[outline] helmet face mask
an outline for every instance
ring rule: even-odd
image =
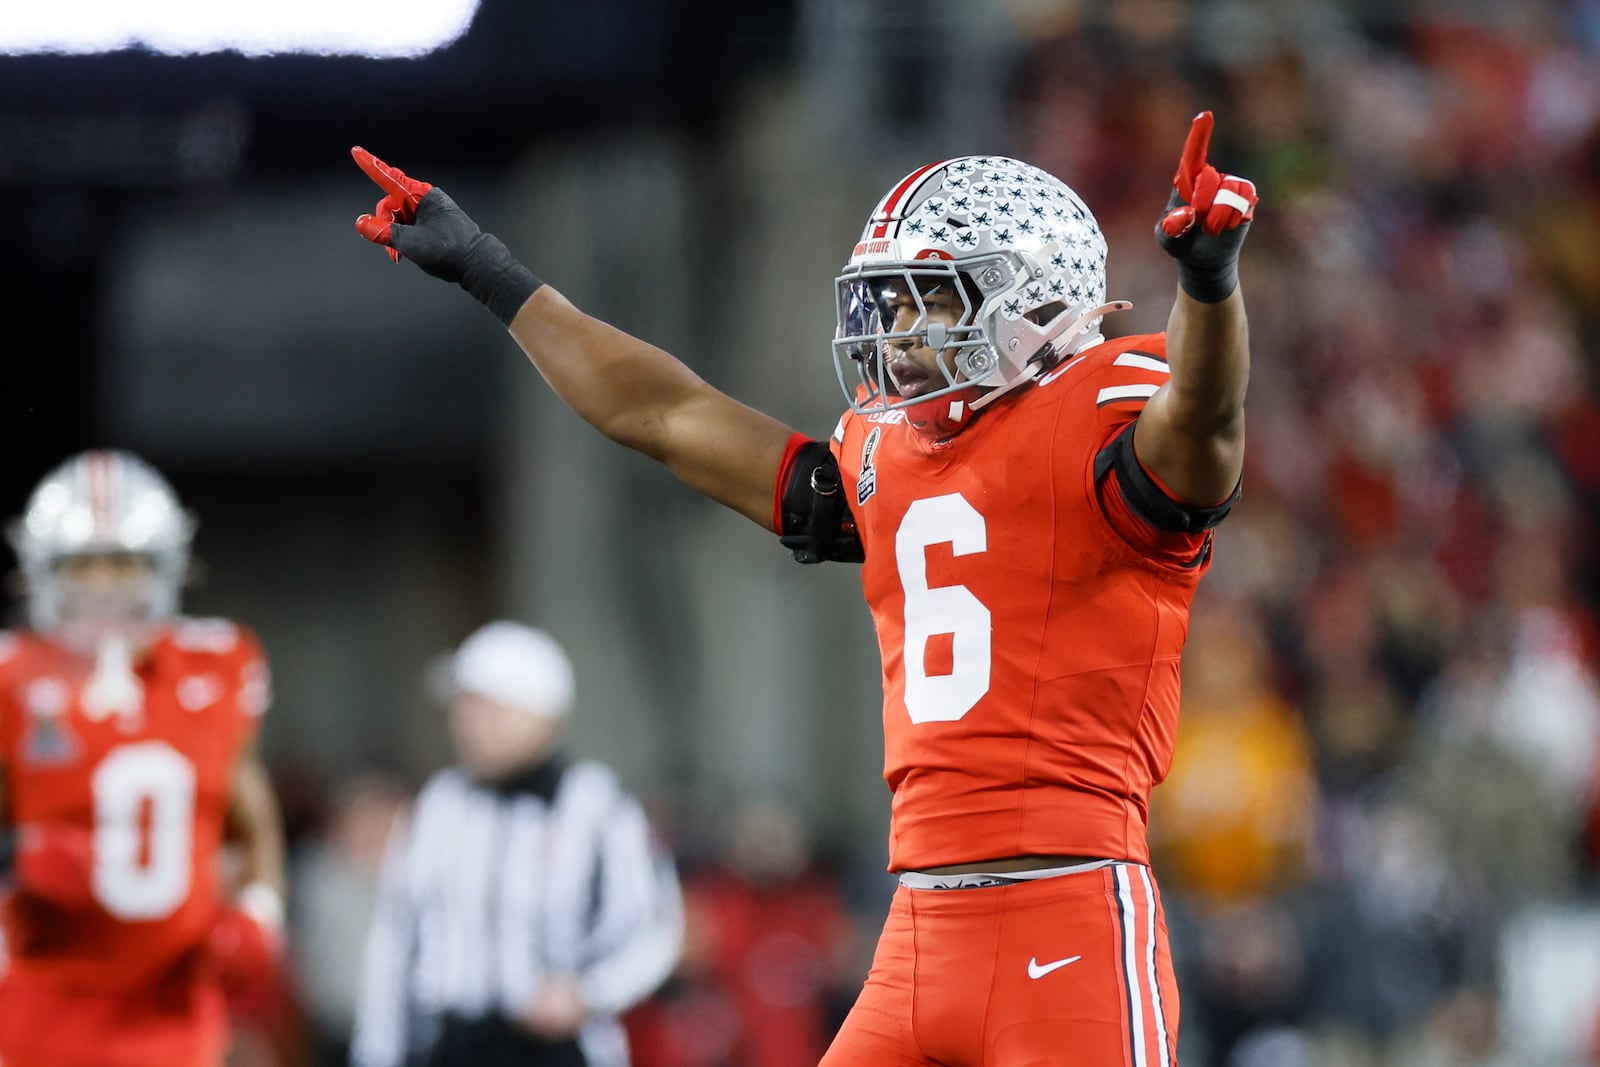
[[[961,428],[970,412],[1032,379],[1059,360],[1101,340],[1099,324],[1104,312],[1125,305],[1104,304],[1106,244],[1091,213],[1071,189],[1038,168],[1002,157],[965,157],[923,167],[898,183],[879,204],[836,283],[837,326],[833,349],[837,377],[854,411],[865,414],[901,410],[915,427],[945,437]],[[921,347],[935,351],[944,382],[904,397],[886,365],[892,347]],[[930,314],[923,297],[940,284],[959,298],[947,305],[953,315]],[[886,293],[899,293],[901,315],[893,316]],[[918,419],[917,414],[936,410],[938,418]]]
[[[970,294],[969,283],[952,268],[928,270],[897,267],[867,270],[840,278],[838,288],[840,322],[850,322],[850,330],[835,342],[854,366],[857,381],[847,390],[856,393],[855,384],[865,389],[864,405],[873,406],[881,400],[892,406],[916,399],[904,396],[893,366],[884,357],[890,347],[922,347],[937,352],[936,363],[944,378],[943,388],[972,380],[973,356],[989,349],[976,320],[978,305]],[[900,323],[908,311],[912,321]]]
[[[160,473],[126,452],[94,451],[72,457],[41,480],[9,534],[24,576],[31,627],[85,654],[110,636],[138,644],[177,612],[180,590],[188,571],[194,522]]]
[[[52,595],[56,620],[55,635],[67,647],[86,652],[94,649],[109,637],[137,638],[159,620],[153,616],[161,599],[155,588],[160,579],[158,561],[154,557],[129,553],[108,552],[65,556],[52,567]]]

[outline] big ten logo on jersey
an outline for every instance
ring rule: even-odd
[[[856,489],[857,506],[863,505],[875,494],[877,475],[873,459],[882,435],[882,426],[875,426],[868,435],[863,447],[861,469]]]
[[[80,751],[78,741],[67,724],[67,713],[71,699],[71,691],[64,680],[53,676],[31,680],[23,688],[22,701],[27,720],[21,751],[22,761],[36,765],[58,765],[77,760]]]

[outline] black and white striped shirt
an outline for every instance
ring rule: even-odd
[[[367,945],[352,1053],[357,1067],[397,1067],[415,1061],[449,1027],[515,1019],[530,1005],[546,975],[575,979],[592,1014],[577,1041],[590,1067],[625,1067],[629,1055],[617,1015],[642,1000],[665,980],[678,959],[684,927],[680,891],[671,860],[654,843],[643,809],[607,768],[589,761],[566,766],[553,760],[503,783],[484,786],[457,768],[438,772],[423,789],[410,819],[397,826],[391,838],[380,899]]]

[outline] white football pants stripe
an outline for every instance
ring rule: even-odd
[[[1115,868],[1120,923],[1122,931],[1123,970],[1129,1009],[1131,1067],[1174,1067],[1161,993],[1158,968],[1155,887],[1147,868],[1140,865],[1117,864]],[[1155,1036],[1155,1049],[1149,1048],[1152,1028]],[[1141,918],[1139,904],[1142,899],[1145,912]]]

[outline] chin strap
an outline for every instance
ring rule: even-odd
[[[905,407],[906,422],[912,429],[926,437],[939,440],[952,436],[961,429],[984,395],[978,387],[969,386]]]
[[[1024,372],[1012,381],[993,388],[970,402],[969,406],[972,411],[978,410],[1020,386],[1033,382],[1040,375],[1051,368],[1037,358]],[[1132,302],[1124,300],[1115,300],[1100,305],[1079,315],[1060,336],[1073,339],[1086,323],[1110,313],[1132,309]]]

